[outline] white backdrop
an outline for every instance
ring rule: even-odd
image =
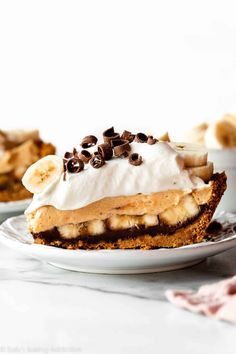
[[[1,0],[0,5],[0,106],[1,128],[39,127],[44,137],[66,147],[76,145],[82,135],[105,128],[113,124],[120,129],[153,131],[157,135],[167,129],[175,134],[198,121],[215,119],[225,112],[236,113],[236,1],[183,0],[147,1],[131,1],[127,0],[111,1],[49,1],[22,1]]]

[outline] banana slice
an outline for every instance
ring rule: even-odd
[[[178,143],[170,142],[169,145],[183,158],[185,167],[194,167],[203,166],[207,164],[208,153],[207,152],[206,148],[202,146],[197,144],[183,143]]]
[[[58,179],[59,179],[63,170],[63,161],[60,157],[53,155],[49,155],[39,160],[30,166],[27,170],[22,179],[23,185],[32,193],[36,194],[40,193],[47,187],[52,184]]]
[[[188,168],[189,173],[194,176],[200,177],[204,182],[208,182],[212,176],[213,174],[214,167],[212,162],[208,162],[205,166],[200,166],[196,167]]]
[[[176,225],[176,224],[185,222],[188,218],[192,218],[198,214],[200,209],[192,195],[185,195],[187,196],[183,197],[178,205],[171,207],[167,209],[160,214],[159,213],[159,218],[162,223],[169,225]]]
[[[170,138],[168,132],[167,132],[162,135],[163,136],[158,137],[158,140],[163,141],[170,142]]]
[[[114,215],[110,217],[109,217],[107,221],[107,225],[110,230],[116,230],[127,229],[133,227],[137,224],[137,218],[136,216],[122,215]]]

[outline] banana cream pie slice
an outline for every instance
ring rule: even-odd
[[[103,142],[99,143],[96,137],[91,135],[84,138],[79,151],[66,152],[63,159],[56,156],[47,156],[32,165],[26,172],[23,178],[23,183],[28,190],[34,194],[33,200],[26,212],[28,227],[33,236],[36,243],[71,249],[152,249],[160,247],[177,247],[202,241],[215,210],[226,188],[226,177],[224,173],[218,174],[213,174],[213,164],[207,160],[207,153],[204,147],[188,144],[159,141],[153,137],[140,133],[135,135],[125,130],[121,135],[110,128],[103,133]]]
[[[38,130],[29,131],[19,130],[13,130],[11,131],[0,131],[0,202],[4,202],[13,201],[31,198],[32,194],[23,186],[21,180],[25,172],[30,165],[48,154],[55,154],[55,148],[52,144],[43,142],[40,137]]]

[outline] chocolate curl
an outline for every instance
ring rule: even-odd
[[[81,160],[85,163],[87,164],[92,157],[91,153],[90,152],[86,150],[82,150],[79,154],[80,155],[78,155]]]
[[[148,136],[147,143],[147,144],[152,145],[153,145],[157,142],[159,141],[155,138],[152,137],[154,136]]]
[[[109,160],[111,159],[113,155],[113,151],[112,148],[109,143],[103,143],[105,144],[100,144],[98,147],[98,152],[102,157],[105,160]]]
[[[82,148],[85,149],[89,148],[96,145],[97,143],[97,138],[95,136],[91,135],[84,137],[81,144]]]
[[[92,167],[97,169],[98,168],[102,167],[105,163],[105,161],[101,155],[97,152],[95,152],[90,160],[90,163]]]
[[[117,157],[126,157],[128,156],[130,151],[131,151],[131,147],[130,146],[129,141],[122,139],[118,139],[116,140],[112,140],[111,143],[114,151],[114,155]]]
[[[104,143],[109,143],[109,145],[112,140],[118,139],[120,138],[120,134],[115,132],[114,129],[114,127],[112,127],[108,129],[103,132],[103,137]]]
[[[64,155],[64,159],[67,160],[73,157],[74,156],[73,153],[69,152],[66,152]]]
[[[64,155],[64,159],[68,160],[69,159],[73,157],[77,156],[78,153],[76,149],[74,148],[73,147],[73,152],[66,152]]]
[[[74,147],[72,152],[67,152],[64,154],[63,163],[64,171],[64,175],[63,179],[66,180],[66,172],[74,173],[78,173],[84,169],[84,165],[83,161],[79,158],[77,150]]]
[[[81,172],[84,168],[84,164],[82,160],[77,157],[72,157],[74,158],[69,159],[66,164],[66,168],[68,172],[73,173],[77,173]]]
[[[128,140],[130,144],[132,141],[133,143],[133,141],[135,137],[135,135],[130,132],[126,130],[124,130],[121,136],[121,139]]]
[[[148,139],[147,135],[143,133],[138,133],[137,135],[136,133],[135,140],[136,142],[141,143],[146,143]]]
[[[129,155],[129,159],[128,159],[130,164],[136,166],[140,166],[138,165],[142,164],[143,160],[142,162],[142,157],[137,153],[133,153]]]

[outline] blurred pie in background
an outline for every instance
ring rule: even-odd
[[[51,143],[46,143],[40,138],[38,130],[29,131],[19,130],[13,130],[11,131],[0,131],[0,202],[4,202],[21,200],[31,198],[32,194],[24,188],[21,182],[22,177],[29,166],[46,155],[50,155],[55,153],[55,148]]]

